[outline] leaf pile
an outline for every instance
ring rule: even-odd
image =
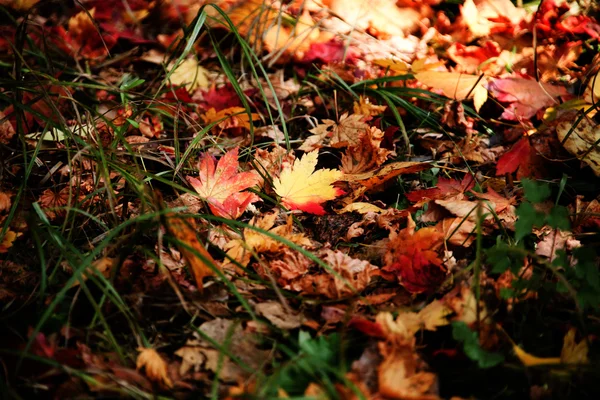
[[[8,397],[95,398],[308,398],[321,399],[598,398],[600,279],[598,248],[600,221],[600,129],[598,125],[600,11],[596,2],[548,0],[529,4],[507,0],[247,0],[89,0],[77,2],[0,0],[0,327],[3,391]]]

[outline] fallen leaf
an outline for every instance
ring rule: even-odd
[[[199,291],[204,289],[203,278],[214,274],[213,268],[219,268],[219,264],[214,259],[197,238],[195,221],[191,218],[184,218],[173,213],[167,213],[161,216],[161,220],[168,233],[174,237],[177,241],[175,244],[187,262],[192,271]],[[164,209],[162,197],[159,191],[154,191],[154,202],[156,207],[160,209]]]
[[[2,240],[0,243],[0,254],[7,253],[9,249],[13,246],[14,241],[17,239],[18,235],[14,232],[10,230],[7,230],[2,238]]]
[[[440,221],[435,227],[444,235],[445,240],[452,244],[469,248],[476,238],[476,223],[473,221],[459,217],[457,218],[446,218]]]
[[[573,249],[581,246],[580,242],[574,238],[572,232],[564,231],[557,229],[551,229],[548,233],[544,235],[542,240],[537,244],[535,252],[537,255],[549,258],[552,262],[557,256],[556,252],[563,250],[573,250]]]
[[[415,223],[409,218],[409,226],[400,231],[396,236],[389,241],[384,258],[384,271],[394,274],[402,285],[411,293],[417,293],[430,292],[441,284],[446,276],[446,270],[436,250],[443,244],[443,234],[433,227],[423,228],[415,232]]]
[[[513,350],[516,355],[524,366],[531,367],[542,365],[569,364],[588,364],[588,345],[586,339],[576,344],[575,340],[576,330],[572,327],[565,335],[563,341],[563,346],[560,357],[536,357],[526,352],[513,342]]]
[[[172,382],[169,377],[167,371],[167,364],[158,353],[154,349],[150,348],[139,347],[138,349],[139,353],[136,362],[136,369],[140,370],[144,369],[147,377],[151,380],[163,384],[168,387],[172,387]]]
[[[208,71],[204,68],[200,66],[195,58],[191,57],[184,60],[177,65],[173,63],[169,65],[169,81],[172,86],[183,86],[191,93],[199,88],[203,89],[207,89],[209,85],[208,78]]]
[[[357,174],[346,174],[339,178],[340,181],[353,182],[357,183],[367,189],[371,189],[380,185],[399,175],[414,173],[430,169],[433,165],[427,162],[393,162],[385,165],[377,170],[369,172]]]
[[[303,293],[310,294],[320,294],[332,299],[338,299],[360,293],[368,284],[378,268],[366,261],[353,258],[339,251],[325,250],[322,258],[332,269],[325,269],[322,274],[304,276],[301,282]]]
[[[0,213],[8,212],[10,208],[12,203],[11,202],[11,196],[7,193],[0,191]]]
[[[415,74],[415,78],[424,84],[440,91],[447,97],[460,101],[473,97],[476,110],[478,111],[488,98],[488,91],[485,86],[486,84],[486,78],[482,78],[481,76],[465,74],[454,72],[432,71],[423,71]]]
[[[238,172],[239,165],[238,158],[238,147],[227,152],[215,165],[215,158],[206,153],[201,159],[198,165],[199,177],[186,176],[186,178],[198,194],[207,201],[212,212],[216,215],[224,218],[235,219],[242,215],[250,204],[260,199],[256,194],[242,191],[258,184],[262,179],[254,172]]]
[[[516,121],[531,118],[541,109],[558,103],[557,97],[569,95],[567,89],[562,86],[557,86],[520,77],[509,77],[507,78],[497,78],[492,80],[487,86],[488,89],[498,101],[510,103],[509,107],[505,109],[500,118]]]
[[[27,11],[39,2],[39,0],[0,0],[0,5],[6,6],[15,10],[20,11]]]
[[[531,146],[528,137],[523,137],[516,143],[515,143],[511,149],[500,157],[496,165],[496,176],[499,176],[513,173],[519,170],[519,175],[528,177],[531,166],[531,158],[535,155],[535,151]]]
[[[492,33],[510,30],[515,26],[524,18],[526,14],[524,8],[518,8],[508,0],[466,0],[460,8],[463,19],[467,25],[470,33],[476,38],[488,36]]]
[[[370,29],[380,34],[403,37],[407,33],[417,28],[420,20],[422,17],[418,9],[406,7],[398,7],[395,0],[331,0],[329,7],[335,14],[340,16],[348,25],[354,29],[360,29],[365,30]]]
[[[259,254],[268,253],[278,253],[284,250],[287,246],[277,240],[263,234],[251,228],[244,228],[243,237],[239,237],[228,240],[224,247],[228,258],[238,263],[243,267],[247,266],[251,259],[253,253]],[[312,242],[302,233],[295,233],[293,224],[290,216],[285,224],[274,227],[276,221],[279,215],[278,211],[265,214],[261,217],[256,217],[251,220],[249,224],[278,236],[280,236],[298,245],[308,248],[312,247]],[[232,266],[231,261],[226,261],[224,267],[228,267]]]
[[[600,139],[600,126],[585,116],[574,126],[575,122],[578,118],[573,114],[567,114],[561,122],[557,125],[556,130],[558,138],[564,146],[567,151],[588,165],[598,177],[600,175],[600,150],[598,146]]]
[[[329,146],[338,148],[358,145],[363,134],[369,129],[369,125],[365,121],[365,115],[359,114],[353,114],[344,113],[340,117],[338,122],[326,119],[314,128],[308,131],[314,134],[305,139],[303,144],[298,149],[305,151],[312,151],[319,148]]]
[[[256,312],[268,320],[274,325],[281,329],[289,330],[298,328],[302,325],[301,316],[288,310],[279,302],[272,301],[268,301],[257,304],[255,307]]]
[[[339,211],[339,213],[356,212],[361,214],[365,214],[369,212],[381,213],[386,211],[370,203],[362,202],[356,202],[347,205],[343,209]]]
[[[8,144],[16,132],[11,122],[1,110],[0,112],[0,144]]]
[[[334,199],[339,195],[344,194],[342,190],[331,186],[332,183],[338,181],[343,175],[339,170],[325,169],[315,171],[319,152],[315,150],[302,156],[301,160],[296,159],[291,167],[283,170],[278,178],[273,181],[273,187],[275,192],[280,196],[282,204],[292,210],[300,210],[317,215],[324,215],[325,211],[321,205],[323,202]]]
[[[380,167],[392,153],[392,151],[381,148],[381,144],[384,138],[384,132],[375,127],[369,127],[360,136],[359,143],[348,147],[342,157],[341,164],[341,169],[346,175],[363,173]]]
[[[218,111],[214,108],[209,108],[202,116],[203,121],[207,124],[217,123],[217,126],[222,130],[230,130],[236,128],[250,130],[250,126],[252,122],[260,119],[259,115],[254,113],[248,114],[245,108],[241,107],[231,107]]]
[[[378,366],[378,381],[379,393],[386,398],[401,399],[438,400],[441,398],[436,394],[437,388],[437,376],[433,373],[423,371],[424,367],[424,363],[420,359],[412,346],[407,345],[401,346],[380,342],[379,345],[380,352],[384,358],[383,362]]]

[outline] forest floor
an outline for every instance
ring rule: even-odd
[[[597,112],[600,94],[600,9],[595,1],[436,0],[229,0],[206,2],[199,0],[0,0],[0,398],[274,399],[600,399],[600,253],[600,131]]]

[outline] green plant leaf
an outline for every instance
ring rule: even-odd
[[[478,334],[471,330],[466,323],[460,321],[456,321],[452,323],[453,338],[458,341],[463,343],[463,351],[470,359],[477,362],[479,367],[483,369],[494,367],[504,361],[504,355],[497,353],[489,352],[480,347]]]

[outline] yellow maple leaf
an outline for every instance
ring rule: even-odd
[[[169,80],[172,86],[183,86],[190,92],[192,92],[198,88],[207,89],[209,85],[208,82],[208,71],[199,65],[195,58],[188,58],[177,65],[173,62],[169,67],[170,71],[172,71]]]
[[[341,189],[330,186],[334,182],[340,180],[343,175],[342,171],[330,169],[315,170],[318,158],[318,151],[316,150],[305,154],[300,160],[296,159],[291,167],[283,170],[278,178],[274,180],[273,184],[276,194],[280,196],[282,204],[292,210],[300,210],[317,215],[324,215],[325,211],[320,204],[326,201],[331,200],[344,193]]]

